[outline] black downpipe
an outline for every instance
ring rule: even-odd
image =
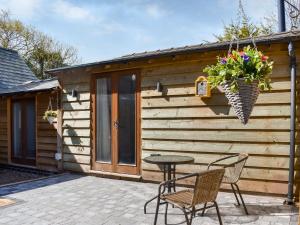
[[[292,41],[291,40],[288,46],[288,51],[290,59],[290,65],[291,87],[291,94],[290,99],[291,103],[290,108],[290,154],[289,169],[288,190],[288,194],[286,202],[288,204],[293,204],[294,202],[294,174],[295,152],[295,129],[296,107],[296,58],[295,49]]]
[[[279,32],[283,32],[286,31],[285,13],[285,0],[278,0],[278,4],[277,2],[278,8],[278,24]]]
[[[288,191],[286,203],[289,204],[293,204],[294,202],[294,174],[295,152],[295,128],[296,106],[296,60],[295,49],[293,44],[291,40],[288,46],[288,52],[290,59],[290,70],[291,82],[290,113],[290,151],[289,168],[288,187]],[[278,24],[279,32],[285,32],[286,30],[285,11],[285,0],[278,0]]]

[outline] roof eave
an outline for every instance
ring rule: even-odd
[[[113,59],[96,62],[64,67],[47,70],[46,73],[53,74],[63,71],[82,68],[87,67],[98,66],[115,63],[126,63],[130,61],[137,60],[145,60],[153,58],[157,58],[175,55],[176,54],[182,54],[197,53],[205,51],[222,50],[229,48],[230,42],[228,41],[225,42],[218,42],[200,45],[191,46],[190,48],[174,48],[173,50],[167,51],[162,50],[160,53],[152,52],[146,55],[140,54],[126,56]],[[300,40],[300,35],[295,33],[289,32],[285,32],[281,33],[277,33],[273,35],[263,36],[258,37],[254,40],[256,44],[266,44],[287,42],[296,40]],[[239,45],[244,45],[251,44],[253,39],[248,38],[246,39],[239,40]],[[236,44],[236,41],[233,43]]]
[[[36,90],[28,90],[20,91],[10,92],[4,93],[0,93],[0,97],[5,97],[15,95],[23,94],[34,93],[43,92],[52,91],[59,90],[59,87],[55,87],[53,88],[48,88]]]

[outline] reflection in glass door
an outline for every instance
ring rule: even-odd
[[[12,161],[19,164],[23,164],[34,165],[36,156],[36,117],[35,102],[35,98],[29,99],[16,100],[12,102]]]
[[[22,145],[21,143],[22,141],[21,137],[22,131],[21,127],[22,128],[21,124],[22,120],[21,115],[22,117],[21,111],[22,113],[21,106],[22,106],[20,102],[14,102],[12,107],[13,113],[12,123],[13,123],[12,129],[13,131],[13,156],[16,158],[21,158],[22,156]]]
[[[96,84],[97,88],[97,105],[96,109],[97,113],[97,145],[96,160],[102,162],[111,163],[112,158],[111,151],[111,95],[111,79],[106,77],[98,79]]]
[[[118,122],[117,120],[118,126],[118,163],[123,164],[135,164],[135,104],[136,75],[127,75],[125,76],[121,76],[118,80]]]

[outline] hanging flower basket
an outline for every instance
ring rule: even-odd
[[[255,48],[248,46],[241,51],[229,51],[228,57],[218,57],[218,61],[215,65],[207,66],[203,71],[208,74],[208,81],[212,87],[222,86],[228,99],[236,114],[243,124],[247,124],[260,90],[271,89],[269,76],[272,72],[273,62],[269,62],[267,56],[265,56]]]
[[[43,118],[43,119],[48,121],[50,125],[51,124],[52,124],[57,121],[57,111],[50,110],[46,110],[48,111],[45,111]]]

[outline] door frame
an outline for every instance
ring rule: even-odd
[[[91,77],[91,117],[91,129],[92,137],[91,166],[92,170],[98,170],[106,172],[118,173],[138,175],[142,172],[140,171],[141,165],[141,93],[141,73],[139,69],[133,69],[129,70],[126,70],[107,72],[93,74]],[[96,140],[97,134],[96,119],[96,79],[103,77],[111,77],[111,81],[112,83],[117,81],[116,77],[128,74],[129,73],[136,75],[136,91],[135,95],[136,99],[135,106],[135,120],[136,124],[135,135],[135,147],[136,161],[135,165],[125,164],[119,164],[116,162],[118,158],[118,150],[117,141],[112,141],[112,163],[107,163],[103,162],[99,163],[96,162]],[[111,129],[112,135],[118,134],[113,125],[113,117],[118,115],[118,112],[115,111],[118,110],[118,96],[113,87],[117,84],[112,84],[112,92],[111,96],[112,100],[112,108]],[[113,106],[113,104],[117,104],[117,106]],[[115,138],[111,140],[118,138],[115,135]]]
[[[17,164],[23,166],[25,166],[36,167],[37,163],[37,102],[36,95],[33,94],[29,94],[25,96],[16,96],[9,98],[8,103],[8,110],[9,118],[7,122],[8,122],[8,129],[9,133],[8,137],[9,145],[8,143],[9,151],[8,149],[9,155],[9,163],[13,164]],[[33,100],[34,102],[35,116],[34,120],[35,132],[35,155],[34,160],[27,160],[21,159],[21,160],[14,158],[14,149],[13,140],[13,131],[14,133],[13,126],[13,106],[14,102],[23,101],[25,100]]]

